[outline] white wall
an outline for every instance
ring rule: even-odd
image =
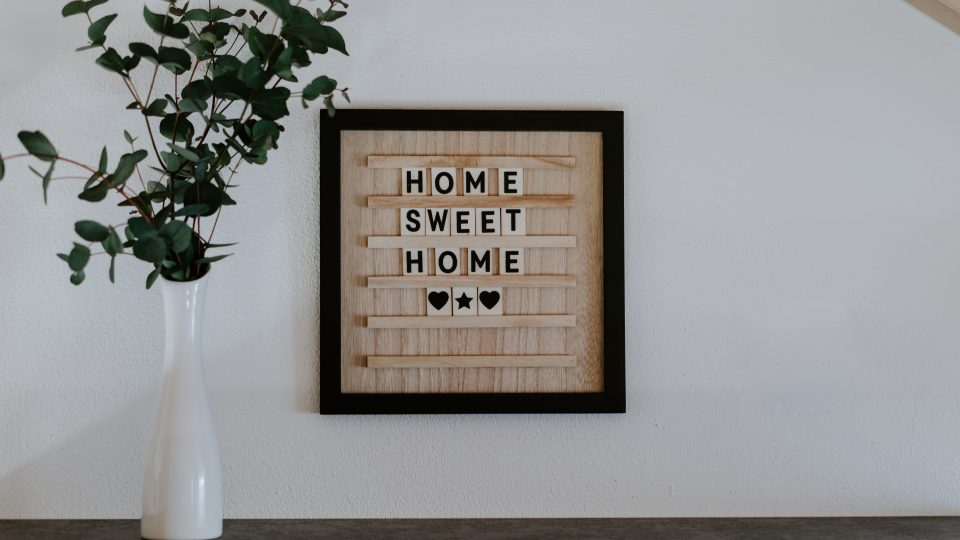
[[[241,240],[234,257],[219,266],[210,293],[207,343],[209,379],[221,431],[228,517],[681,516],[769,515],[955,514],[960,506],[960,240],[960,39],[900,0],[555,1],[415,2],[355,2],[342,26],[352,57],[324,63],[361,106],[622,109],[626,112],[627,363],[628,411],[626,415],[327,417],[316,414],[318,261],[316,111],[290,122],[280,150],[266,167],[243,169],[237,207],[224,214],[222,238]],[[69,247],[77,218],[123,219],[116,209],[76,201],[71,186],[60,184],[45,209],[38,184],[21,162],[9,162],[0,202],[0,517],[137,517],[144,444],[160,372],[162,325],[159,292],[143,290],[144,266],[123,260],[116,285],[108,284],[101,260],[85,285],[75,289],[55,253]],[[72,50],[86,39],[81,20],[59,18],[60,0],[5,5],[0,31],[0,150],[14,152],[16,130],[40,128],[66,153],[94,159],[105,140],[116,155],[123,149],[121,129],[141,132],[135,113],[120,112],[128,100],[112,76]],[[111,2],[122,7],[114,39],[145,38],[137,2]]]

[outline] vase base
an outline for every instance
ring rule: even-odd
[[[205,530],[184,531],[181,527],[180,529],[172,527],[164,529],[162,528],[151,528],[141,526],[141,538],[148,540],[213,540],[222,537],[222,526],[219,528],[209,528]]]

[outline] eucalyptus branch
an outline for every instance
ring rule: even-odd
[[[242,163],[263,164],[277,147],[283,130],[281,121],[291,114],[287,100],[295,95],[305,105],[321,97],[330,115],[334,112],[332,98],[337,91],[347,100],[346,88],[340,90],[334,80],[321,75],[295,93],[283,81],[295,82],[294,69],[309,65],[312,58],[332,50],[347,54],[343,38],[330,24],[347,13],[334,8],[347,5],[338,0],[329,0],[328,10],[314,13],[300,6],[300,0],[256,0],[277,16],[269,33],[261,29],[268,11],[225,10],[206,0],[206,8],[191,7],[182,0],[167,0],[166,9],[157,14],[144,7],[143,20],[160,38],[157,47],[137,42],[128,44],[129,56],[106,45],[106,32],[117,16],[91,17],[91,11],[107,0],[70,0],[60,12],[66,17],[83,14],[88,24],[89,44],[81,49],[97,48],[103,51],[95,63],[119,76],[134,102],[126,107],[142,113],[158,175],[154,182],[140,164],[151,152],[134,148],[132,136],[123,132],[132,149],[112,165],[105,146],[96,167],[60,155],[41,132],[20,131],[19,137],[28,152],[0,158],[0,180],[5,172],[5,161],[31,156],[48,166],[47,172],[33,171],[42,178],[45,201],[49,183],[64,180],[86,180],[78,197],[95,203],[104,200],[112,190],[132,212],[125,225],[104,225],[88,220],[76,222],[75,231],[86,243],[75,243],[71,252],[59,256],[70,266],[72,284],[84,281],[84,267],[91,256],[109,255],[111,282],[116,255],[131,255],[150,264],[147,287],[160,277],[185,282],[202,276],[225,255],[207,256],[215,235],[224,206],[237,204],[229,194]],[[148,62],[152,63],[145,100],[134,82],[131,73]],[[67,163],[90,173],[89,177],[74,175],[53,176],[55,164]],[[208,236],[202,235],[206,216],[214,218]],[[237,115],[225,116],[238,100],[244,102]],[[153,97],[165,86],[173,91],[162,99]],[[136,173],[142,191],[126,183]],[[104,251],[91,254],[91,247],[99,241]]]

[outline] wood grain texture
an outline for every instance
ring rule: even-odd
[[[576,357],[572,355],[512,355],[436,356],[416,355],[418,356],[371,356],[367,358],[367,367],[372,369],[393,368],[537,368],[547,367],[558,368],[575,366]]]
[[[576,167],[576,159],[571,156],[488,156],[466,155],[372,155],[367,157],[367,165],[371,168],[395,168],[408,167],[412,168],[433,167],[481,168],[515,168],[538,169],[571,168]]]
[[[376,130],[366,131],[348,130],[341,134],[341,321],[341,388],[344,393],[500,393],[595,392],[603,390],[603,334],[601,134],[585,132],[411,132]],[[576,317],[576,326],[553,328],[366,328],[367,317],[426,316],[426,300],[423,288],[390,288],[368,287],[368,277],[401,277],[401,251],[397,249],[368,249],[367,237],[399,236],[400,222],[399,210],[366,208],[368,196],[398,196],[402,189],[400,168],[369,168],[367,156],[392,156],[486,156],[495,161],[497,156],[569,156],[575,159],[575,168],[524,168],[524,191],[526,195],[573,195],[574,208],[527,208],[527,234],[533,236],[570,236],[571,248],[525,248],[524,261],[526,275],[575,275],[576,287],[510,287],[503,290],[504,315],[570,314]],[[463,356],[568,355],[577,358],[574,367],[524,368],[368,368],[365,363],[368,356]],[[437,164],[441,166],[478,166],[478,161]],[[495,240],[491,247],[501,247],[504,237],[487,237]],[[475,237],[459,237],[457,247],[467,248],[462,239]],[[494,182],[489,196],[500,195]],[[500,166],[523,164],[496,162]]]
[[[371,236],[367,238],[367,247],[372,249],[391,248],[526,248],[571,248],[577,245],[575,236],[555,236],[539,235],[537,236]]]
[[[372,208],[391,208],[395,209],[406,208],[500,208],[506,207],[517,208],[572,208],[575,203],[573,196],[567,195],[490,196],[477,195],[449,197],[447,196],[371,196],[367,198],[367,207]]]
[[[926,14],[939,22],[954,32],[960,34],[960,0],[907,0],[907,2]]]
[[[372,316],[367,318],[367,328],[415,328],[419,329],[432,328],[551,328],[572,327],[576,325],[576,315],[532,315],[488,316],[437,316]]]
[[[436,276],[371,276],[367,278],[367,288],[416,288],[439,287],[452,287],[472,285],[483,287],[574,287],[576,283],[576,276],[570,275],[482,275]]]

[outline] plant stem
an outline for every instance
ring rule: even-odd
[[[104,175],[99,171],[88,165],[72,159],[59,156],[37,155],[38,158],[52,158],[58,161],[62,161],[76,166],[88,171],[104,180]],[[135,202],[131,198],[119,185],[113,188],[121,197],[135,208],[142,217],[152,224],[150,216]],[[7,161],[33,155],[29,153],[21,153],[5,157],[4,160]]]

